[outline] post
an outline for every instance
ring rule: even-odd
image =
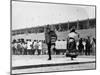
[[[89,17],[88,19],[87,28],[89,28]]]
[[[68,21],[68,31],[69,29],[69,19]]]
[[[79,28],[79,20],[77,20],[77,31]]]

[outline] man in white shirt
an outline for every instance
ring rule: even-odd
[[[32,43],[31,40],[28,40],[27,43],[27,49],[29,56],[31,53],[31,47]]]
[[[34,47],[35,51],[34,53],[37,55],[39,55],[39,43],[37,39],[34,43]]]
[[[42,41],[39,41],[38,45],[39,43],[39,54],[42,54]]]

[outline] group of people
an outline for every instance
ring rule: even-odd
[[[79,39],[78,48],[80,55],[95,55],[96,51],[95,53],[96,43],[96,39],[94,38],[91,39],[88,35],[87,38],[81,38]]]
[[[12,53],[15,55],[32,55],[37,54],[38,55],[43,54],[42,50],[43,48],[43,44],[44,46],[45,48],[45,41],[39,40],[40,41],[36,40],[32,41],[29,39],[28,39],[25,41],[24,39],[20,39],[16,40],[14,39],[12,43]],[[44,49],[44,50],[45,50],[46,49]]]

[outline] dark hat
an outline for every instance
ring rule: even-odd
[[[75,28],[73,28],[69,31],[71,32],[75,32]]]

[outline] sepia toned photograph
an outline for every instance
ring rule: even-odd
[[[41,73],[60,72],[75,71],[92,70],[96,70],[96,6],[94,5],[87,5],[75,4],[59,3],[45,2],[21,0],[12,0],[11,3],[11,12],[10,10],[11,16],[11,64],[11,74],[13,75],[20,74],[30,74]]]

